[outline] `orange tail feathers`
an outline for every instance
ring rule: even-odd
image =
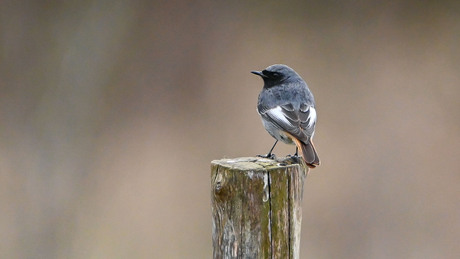
[[[313,168],[320,165],[320,160],[312,141],[309,139],[307,143],[303,143],[303,142],[295,138],[292,138],[301,154],[308,167]]]

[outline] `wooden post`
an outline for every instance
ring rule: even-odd
[[[212,188],[211,192],[213,224],[213,258],[299,258],[299,251],[302,213],[301,204],[304,180],[308,171],[304,163],[298,163],[298,159],[290,157],[276,160],[252,157],[243,158],[214,160],[211,166],[211,174]]]

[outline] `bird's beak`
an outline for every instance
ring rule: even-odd
[[[261,72],[263,71],[252,71],[250,72],[256,75],[261,76],[262,78],[266,78],[268,77]]]

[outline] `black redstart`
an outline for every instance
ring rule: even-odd
[[[265,157],[272,157],[272,152],[278,141],[280,140],[288,144],[296,144],[296,156],[298,150],[308,166],[313,168],[319,165],[320,161],[312,141],[314,135],[316,122],[317,118],[316,114],[314,98],[305,81],[291,68],[285,65],[279,64],[274,64],[261,71],[251,71],[251,73],[258,75],[263,79],[264,83],[263,89],[259,95],[257,110],[262,119],[263,125],[270,135],[277,140],[269,152]]]

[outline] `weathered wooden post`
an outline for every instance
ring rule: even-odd
[[[212,161],[211,175],[212,187],[211,193],[213,224],[213,258],[299,258],[299,251],[302,213],[301,206],[304,180],[309,169],[295,158],[286,158],[274,160],[264,158],[246,157],[247,158],[225,159]]]

